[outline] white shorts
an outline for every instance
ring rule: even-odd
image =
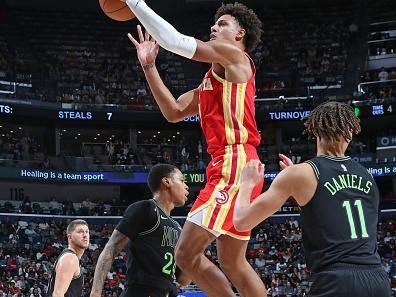
[[[221,235],[222,235],[220,232],[213,230],[210,229],[202,225],[204,224],[202,223],[203,217],[203,213],[205,210],[204,208],[196,213],[187,217],[187,221],[189,221],[199,226],[207,231],[213,235],[217,238]]]

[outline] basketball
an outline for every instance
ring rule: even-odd
[[[100,6],[104,13],[110,18],[117,21],[127,21],[132,19],[136,17],[135,16],[126,3],[119,0],[99,0]]]

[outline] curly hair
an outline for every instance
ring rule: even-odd
[[[352,107],[346,104],[338,102],[325,102],[316,107],[311,113],[304,123],[305,129],[303,133],[307,134],[311,137],[317,137],[325,139],[332,142],[337,141],[342,137],[348,142],[352,140],[352,135],[356,135],[360,133],[361,129],[360,124],[360,119],[356,116]]]
[[[244,37],[244,43],[247,51],[253,51],[259,43],[262,31],[262,23],[253,10],[240,3],[237,2],[228,4],[223,4],[217,11],[215,15],[215,22],[222,16],[227,14],[233,16],[237,21],[242,28],[246,30],[246,34]]]

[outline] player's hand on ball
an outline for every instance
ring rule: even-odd
[[[282,154],[279,154],[280,161],[279,162],[279,163],[281,170],[285,169],[287,167],[294,165],[290,158],[289,159],[286,155]]]
[[[159,46],[153,38],[149,35],[147,31],[146,31],[144,35],[143,34],[142,29],[140,25],[138,25],[137,30],[139,38],[139,42],[129,33],[128,32],[128,37],[134,45],[136,47],[138,58],[142,66],[143,67],[154,64],[159,50]]]
[[[241,182],[246,184],[255,185],[259,183],[264,177],[264,171],[265,165],[263,164],[258,160],[250,160],[246,165],[243,170],[241,176]]]

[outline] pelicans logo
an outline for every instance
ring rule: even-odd
[[[229,199],[229,195],[227,191],[223,190],[216,192],[215,197],[215,199],[216,203],[222,205],[227,203]]]

